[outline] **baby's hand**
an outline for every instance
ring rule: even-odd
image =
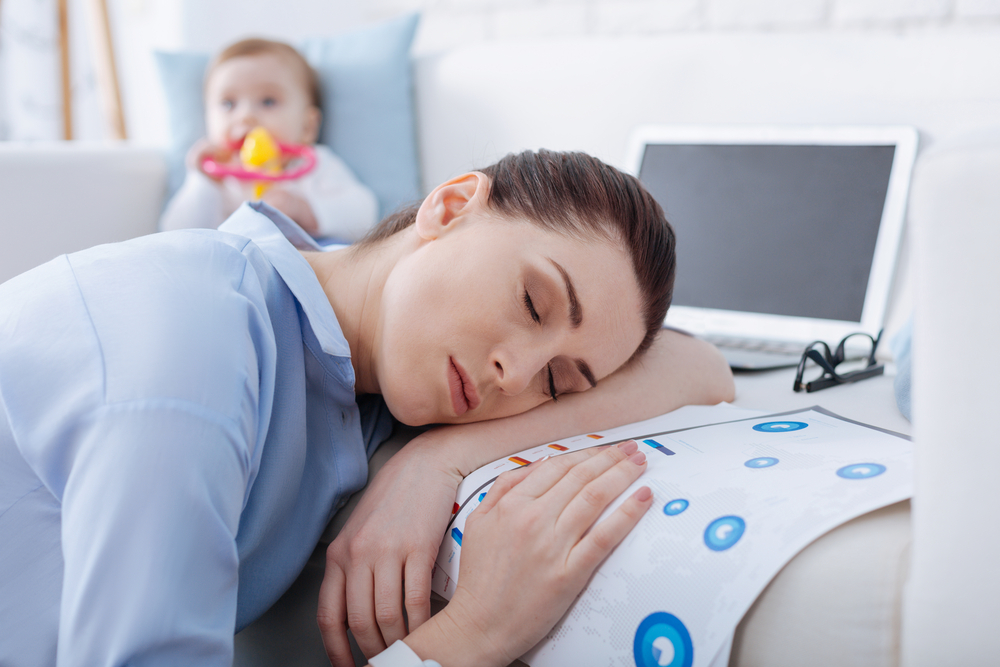
[[[221,177],[209,174],[203,169],[203,163],[206,158],[211,158],[219,163],[225,163],[230,161],[234,156],[234,150],[228,146],[221,146],[211,143],[207,138],[203,138],[195,142],[195,143],[189,150],[186,157],[186,165],[188,169],[196,170],[208,177],[217,182],[221,180]]]

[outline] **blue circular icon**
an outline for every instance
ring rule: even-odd
[[[847,479],[864,479],[877,476],[885,472],[886,468],[884,465],[873,463],[860,463],[846,466],[839,469],[836,474],[841,477]]]
[[[671,516],[678,515],[687,509],[689,505],[688,499],[676,499],[669,502],[665,505],[663,510],[664,514]]]
[[[689,632],[682,622],[675,616],[666,612],[655,612],[644,618],[636,632],[633,647],[636,667],[690,667],[693,663],[693,646]]]
[[[755,431],[768,433],[789,432],[803,429],[807,427],[807,423],[795,421],[775,421],[758,424],[752,427]]]
[[[713,521],[706,529],[704,535],[704,541],[709,548],[715,551],[723,551],[729,549],[737,543],[745,532],[745,523],[743,519],[737,516],[724,516]]]
[[[773,466],[779,463],[779,459],[772,457],[759,457],[748,460],[743,464],[749,468],[764,468]]]

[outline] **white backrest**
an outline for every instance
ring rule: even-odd
[[[964,34],[928,32],[899,36],[882,33],[820,32],[813,34],[681,34],[651,37],[549,39],[529,42],[491,42],[418,58],[416,69],[418,120],[424,185],[430,187],[466,169],[487,164],[510,151],[542,147],[560,150],[584,150],[624,168],[626,144],[631,128],[643,123],[724,124],[913,124],[931,139],[995,124],[1000,108],[1000,27],[993,31]]]
[[[155,232],[166,189],[166,167],[162,151],[125,145],[83,144],[70,142],[36,143],[0,143],[0,282],[62,254],[103,243],[118,241]]]
[[[997,124],[1000,113],[1000,28],[992,30],[960,34],[929,31],[903,35],[841,31],[758,34],[693,33],[650,37],[596,37],[514,43],[492,42],[419,58],[415,71],[421,165],[425,190],[467,170],[488,164],[508,152],[541,147],[589,152],[616,166],[625,168],[628,135],[639,124],[901,124],[919,127],[924,148],[942,138]],[[908,238],[904,235],[900,266],[887,317],[887,333],[905,322],[913,307],[906,276]]]

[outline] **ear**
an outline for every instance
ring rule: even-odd
[[[436,239],[457,225],[463,216],[483,206],[488,193],[489,179],[482,172],[471,172],[450,180],[434,189],[424,200],[418,210],[415,221],[415,228],[421,238],[428,240]]]
[[[303,130],[303,135],[301,144],[306,145],[314,144],[318,140],[319,132],[322,120],[322,113],[320,109],[314,106],[309,106],[306,111],[306,115]]]

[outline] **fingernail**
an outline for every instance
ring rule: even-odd
[[[637,465],[642,465],[646,462],[646,457],[644,453],[640,452],[635,452],[634,454],[630,455],[628,460]]]
[[[539,464],[550,458],[551,457],[547,455],[537,460],[530,463],[529,467],[534,465]]]
[[[652,491],[648,486],[644,486],[635,492],[635,498],[641,502],[648,501],[652,496]]]
[[[630,440],[625,442],[620,443],[616,446],[625,454],[630,455],[638,449],[638,444],[634,441]]]

